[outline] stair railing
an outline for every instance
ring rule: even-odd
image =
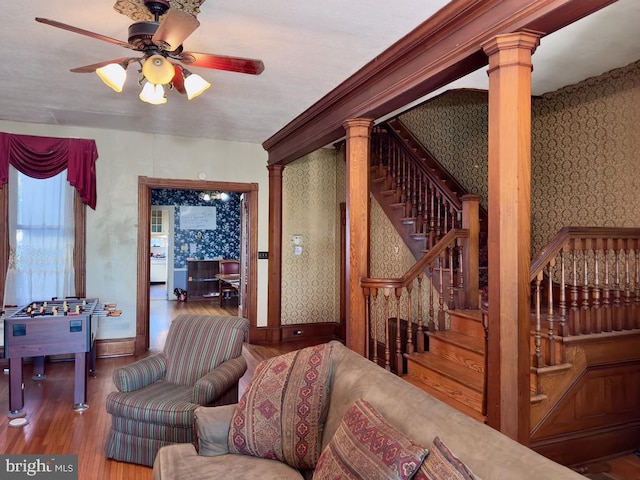
[[[564,362],[563,353],[558,337],[578,336],[635,329],[640,328],[640,228],[565,227],[549,242],[531,262],[530,276],[535,319],[533,366],[537,368],[556,365]]]
[[[386,125],[375,126],[372,136],[372,157],[375,161],[373,167],[378,169],[377,175],[386,177],[386,184],[383,189],[393,195],[393,202],[403,207],[403,217],[414,219],[414,236],[424,236],[426,240],[425,250],[430,248],[452,228],[460,228],[461,224],[462,201],[456,192],[452,190],[446,182],[436,176],[425,162],[418,161],[415,152],[395,137],[392,130]],[[461,196],[467,192],[460,192]]]

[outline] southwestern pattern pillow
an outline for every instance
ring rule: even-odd
[[[421,466],[415,477],[416,480],[438,480],[442,479],[457,480],[480,480],[462,461],[458,459],[437,436],[433,443],[433,448],[429,453],[427,458]]]
[[[346,411],[334,436],[322,453],[313,476],[313,480],[351,479],[374,480],[409,479],[415,474],[427,453],[426,449],[416,444],[401,432],[391,425],[365,400],[358,400]]]
[[[288,353],[262,362],[257,366],[253,379],[239,402],[230,427],[228,442],[230,452],[283,461],[296,469],[314,469],[320,454],[323,426],[327,415],[331,374],[331,345],[324,344]]]

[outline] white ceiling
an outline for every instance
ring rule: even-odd
[[[147,105],[139,100],[135,64],[129,67],[128,78],[122,93],[118,94],[104,85],[96,75],[71,73],[71,68],[127,56],[132,52],[121,47],[35,22],[35,16],[52,19],[125,41],[131,20],[113,9],[114,0],[62,0],[53,2],[3,2],[1,36],[4,53],[0,68],[0,119],[24,122],[95,127],[256,143],[261,143],[373,58],[446,4],[446,0],[404,0],[397,2],[374,0],[325,0],[321,2],[270,0],[209,0],[200,7],[200,26],[185,42],[185,50],[260,59],[265,63],[265,72],[257,76],[197,68],[191,69],[211,82],[213,87],[192,101],[174,91],[168,92],[168,103],[160,106]],[[640,59],[640,0],[620,0],[603,10],[543,39],[534,57],[533,94],[542,94]],[[484,68],[446,87],[487,88],[487,77]]]

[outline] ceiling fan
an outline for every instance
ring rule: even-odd
[[[187,95],[189,100],[200,94],[211,85],[201,77],[189,71],[175,61],[184,65],[257,75],[265,69],[261,60],[184,51],[182,44],[186,38],[194,32],[200,24],[196,17],[191,14],[170,7],[170,3],[165,0],[144,0],[144,4],[154,17],[154,21],[141,21],[131,24],[128,30],[128,41],[126,42],[53,20],[37,17],[35,21],[76,33],[142,53],[142,57],[123,57],[71,69],[74,73],[87,73],[96,72],[105,83],[117,92],[122,91],[126,76],[127,67],[132,63],[139,63],[142,76],[138,82],[142,85],[146,81],[139,98],[147,103],[158,104],[167,103],[163,86],[167,86]]]

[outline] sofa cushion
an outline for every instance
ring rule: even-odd
[[[390,424],[366,400],[358,400],[345,412],[339,427],[332,439],[322,453],[313,476],[314,480],[337,479],[335,478],[372,480],[409,479],[415,474],[427,453],[426,449],[418,445]]]
[[[456,457],[440,439],[436,437],[433,442],[433,446],[426,459],[420,467],[415,477],[416,480],[437,480],[446,478],[452,480],[479,480],[463,462]]]
[[[304,469],[314,468],[320,454],[323,426],[328,407],[331,372],[331,345],[325,344],[298,350],[263,361],[257,366],[253,379],[239,402],[231,424],[228,440],[230,452],[270,459],[277,459],[295,468]]]

